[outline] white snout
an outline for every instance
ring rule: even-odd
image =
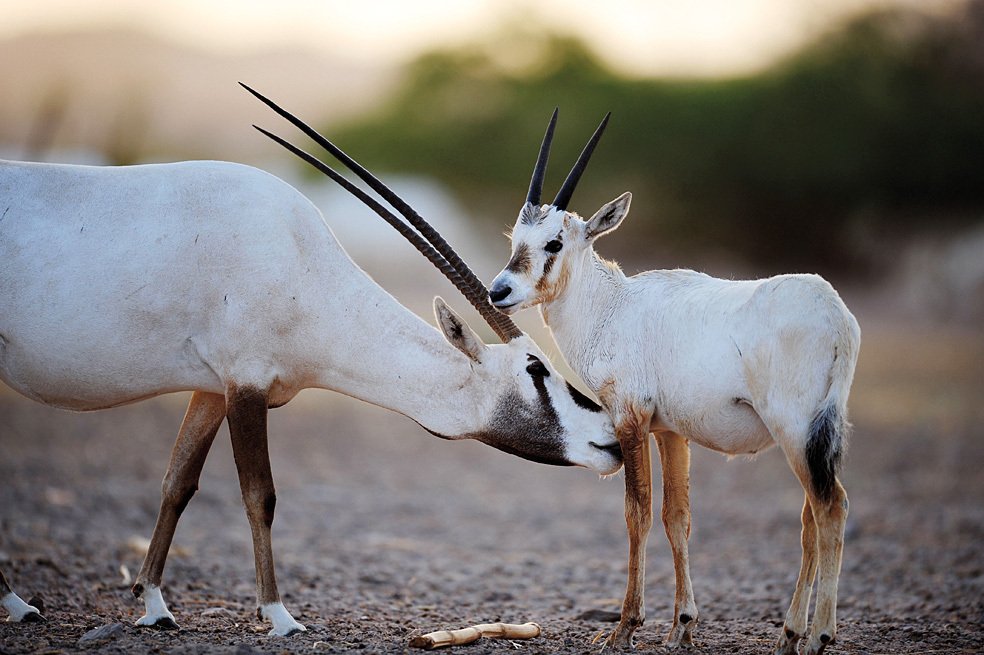
[[[616,473],[622,466],[623,462],[620,448],[618,442],[614,440],[609,443],[590,442],[578,448],[572,448],[569,452],[572,461],[600,475],[610,475]]]
[[[512,314],[527,307],[533,290],[530,285],[509,271],[503,270],[494,279],[489,292],[490,300],[495,307],[506,314]]]
[[[603,412],[592,413],[579,435],[572,435],[567,444],[567,455],[569,460],[576,465],[585,467],[601,475],[609,475],[618,471],[622,466],[623,462],[621,449],[608,415]],[[593,435],[593,438],[586,438],[587,435]]]

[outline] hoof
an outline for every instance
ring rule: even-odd
[[[620,628],[614,631],[606,640],[602,650],[630,650],[634,649],[633,630],[624,630]]]
[[[154,628],[161,630],[178,630],[179,626],[173,618],[169,617],[162,617],[156,621],[153,625]]]
[[[293,626],[279,629],[275,628],[268,633],[268,636],[275,637],[289,637],[301,633],[306,632],[306,627],[296,622]]]
[[[674,649],[680,647],[689,649],[694,647],[692,632],[694,627],[697,623],[697,619],[691,615],[685,614],[681,614],[678,620],[674,622],[663,644],[669,649]]]
[[[263,606],[257,609],[257,615],[262,619],[270,620],[274,628],[267,634],[272,637],[287,637],[298,633],[306,631],[306,628],[292,617],[280,601],[277,601]]]
[[[805,651],[805,655],[823,655],[824,652],[827,646],[834,642],[833,638],[826,634],[821,634],[818,639],[812,637]]]
[[[137,621],[136,624],[139,627],[144,627],[159,630],[178,630],[179,626],[171,616],[163,616],[152,622],[148,619],[144,617]]]
[[[45,607],[43,598],[40,594],[36,594],[29,599],[28,605],[36,609],[38,613],[43,614],[45,613]]]
[[[32,611],[27,613],[21,618],[20,622],[25,623],[46,623],[47,621],[41,613],[36,611]]]
[[[784,625],[783,630],[777,643],[775,648],[774,655],[798,655],[798,647],[803,637],[794,630]]]
[[[666,648],[671,650],[679,648],[687,650],[695,648],[692,636],[689,632],[684,632],[681,634],[677,635],[671,632],[664,641],[664,645]]]

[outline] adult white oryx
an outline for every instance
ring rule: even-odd
[[[272,623],[271,635],[286,635],[304,629],[286,610],[277,591],[270,534],[276,500],[267,447],[267,412],[309,387],[328,388],[407,415],[430,432],[448,439],[475,439],[521,457],[550,464],[583,466],[604,474],[616,471],[622,462],[609,416],[571,391],[533,341],[488,303],[485,289],[459,258],[449,259],[423,243],[429,256],[489,322],[505,345],[486,345],[442,300],[434,299],[440,333],[399,304],[348,258],[315,206],[288,184],[258,169],[225,162],[194,162],[126,167],[100,167],[0,162],[0,378],[23,395],[51,406],[83,411],[107,408],[174,391],[193,391],[163,482],[161,505],[148,553],[133,588],[146,610],[137,625],[177,627],[160,590],[165,559],[180,515],[195,492],[204,461],[221,422],[227,418],[255,555],[258,613]],[[0,573],[0,601],[13,621],[42,620],[39,612],[16,596]]]
[[[805,491],[802,519],[802,567],[776,651],[793,654],[806,632],[809,600],[815,575],[819,573],[816,613],[806,653],[819,655],[834,638],[836,597],[848,500],[836,474],[847,439],[846,407],[860,342],[859,326],[832,286],[816,275],[783,275],[761,280],[728,281],[687,270],[656,270],[627,278],[616,264],[602,260],[593,249],[594,240],[616,229],[629,211],[631,196],[627,192],[605,205],[586,221],[567,209],[571,196],[608,119],[603,120],[552,203],[541,205],[540,194],[556,118],[555,111],[543,141],[527,197],[511,235],[513,256],[492,283],[491,298],[496,306],[509,314],[537,304],[564,355],[612,416],[625,459],[626,511],[630,547],[628,583],[619,625],[607,641],[611,646],[629,646],[645,615],[643,600],[645,544],[652,520],[649,433],[655,434],[663,469],[663,522],[673,553],[676,582],[674,617],[667,644],[692,643],[692,631],[698,616],[689,573],[687,541],[689,534],[689,441],[730,455],[754,454],[777,443]]]

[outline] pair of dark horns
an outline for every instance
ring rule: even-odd
[[[403,216],[410,226],[395,216],[375,200],[320,160],[268,131],[254,125],[256,129],[329,177],[360,200],[393,227],[408,240],[451,281],[482,316],[504,343],[524,334],[509,317],[497,310],[490,302],[487,288],[435,229],[408,204],[366,169],[327,139],[301,120],[245,84],[239,83],[250,93],[298,128],[342,163]]]
[[[566,210],[576,187],[608,123],[611,114],[609,111],[603,119],[584,148],[551,205],[559,210]],[[527,203],[539,206],[544,179],[552,140],[558,117],[558,109],[555,109],[552,116],[543,139],[527,196]]]

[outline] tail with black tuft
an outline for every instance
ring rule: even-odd
[[[848,426],[834,403],[824,405],[811,422],[805,453],[814,493],[822,502],[829,502],[832,496],[837,474],[839,470],[847,435]]]

